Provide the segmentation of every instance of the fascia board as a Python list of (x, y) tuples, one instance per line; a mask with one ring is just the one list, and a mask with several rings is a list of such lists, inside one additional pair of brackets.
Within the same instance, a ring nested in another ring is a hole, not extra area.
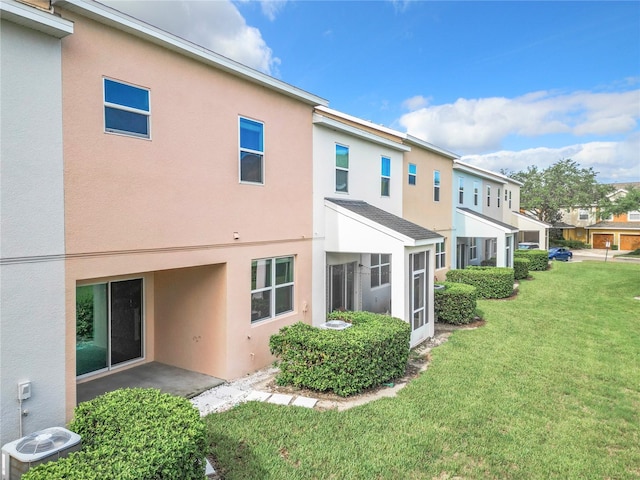
[(410, 147), (387, 139), (342, 123), (333, 119), (317, 114), (313, 114), (313, 123), (316, 125), (328, 128), (374, 143), (385, 146), (392, 149), (403, 152), (411, 151)]
[(382, 132), (399, 137), (399, 138), (403, 138), (405, 134), (387, 127), (380, 125), (374, 123), (330, 108), (326, 106), (319, 106), (315, 109), (318, 111), (330, 114), (335, 116), (340, 117), (352, 122), (357, 123), (370, 128), (376, 129)]
[(498, 183), (505, 184), (509, 182), (521, 184), (520, 183), (500, 174), (464, 163), (455, 159), (453, 168), (456, 170), (460, 170), (469, 173), (474, 174), (479, 177), (487, 179), (492, 180)]
[(307, 104), (315, 106), (328, 104), (327, 100), (312, 94), (241, 64), (207, 49), (112, 9), (97, 2), (81, 0), (55, 0), (54, 5), (64, 8), (137, 37), (181, 54), (236, 76), (278, 92)]
[(0, 0), (0, 18), (41, 32), (56, 38), (62, 38), (73, 33), (74, 29), (73, 22), (56, 16), (52, 13), (43, 11), (31, 6), (10, 0)]
[(518, 212), (512, 211), (512, 215), (513, 214), (519, 219), (533, 223), (543, 227), (550, 228), (552, 227), (552, 225), (541, 221), (531, 217)]
[(488, 220), (468, 213), (460, 210), (456, 207), (456, 213), (462, 215), (467, 218), (471, 219), (473, 221), (480, 223), (489, 227), (507, 234), (517, 233), (520, 230), (516, 228), (508, 229)]
[(442, 155), (453, 160), (456, 160), (460, 158), (460, 156), (454, 153), (437, 146), (418, 138), (408, 134), (404, 134), (404, 138), (407, 143), (417, 146), (422, 148)]

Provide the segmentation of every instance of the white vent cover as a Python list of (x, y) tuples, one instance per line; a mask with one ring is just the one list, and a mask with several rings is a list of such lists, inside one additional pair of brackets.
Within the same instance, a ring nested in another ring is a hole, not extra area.
[(8, 454), (21, 462), (30, 463), (36, 462), (44, 458), (71, 447), (79, 443), (81, 439), (79, 435), (71, 431), (61, 427), (54, 427), (35, 432), (20, 439), (6, 444), (2, 448), (3, 452)]
[(338, 330), (343, 330), (352, 326), (352, 324), (341, 320), (331, 320), (320, 325), (319, 328), (325, 329)]

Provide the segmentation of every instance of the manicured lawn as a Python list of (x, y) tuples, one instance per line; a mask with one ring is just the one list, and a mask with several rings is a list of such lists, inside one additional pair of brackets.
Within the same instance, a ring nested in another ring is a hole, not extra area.
[(555, 263), (550, 271), (533, 273), (533, 280), (521, 282), (520, 293), (515, 300), (477, 302), (487, 325), (477, 330), (456, 331), (447, 343), (433, 349), (431, 367), (393, 398), (383, 399), (343, 412), (319, 412), (306, 409), (251, 402), (224, 413), (206, 417), (214, 455), (225, 479), (518, 479), (640, 479), (640, 301), (633, 298), (640, 295), (640, 266), (613, 262)]

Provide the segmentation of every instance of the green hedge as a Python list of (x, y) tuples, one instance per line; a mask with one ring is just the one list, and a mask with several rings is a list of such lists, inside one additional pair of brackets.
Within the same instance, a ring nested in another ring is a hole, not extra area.
[(548, 251), (546, 250), (534, 249), (536, 250), (515, 250), (514, 254), (514, 258), (526, 258), (530, 260), (529, 267), (529, 271), (544, 271), (548, 269), (548, 265), (549, 261), (548, 256)]
[(581, 249), (590, 248), (590, 246), (581, 241), (575, 240), (571, 240), (557, 239), (549, 242), (553, 246), (563, 246), (572, 249)]
[(438, 289), (434, 291), (434, 309), (436, 318), (439, 322), (458, 325), (471, 323), (475, 318), (477, 288), (473, 286), (461, 283), (449, 282), (442, 282), (441, 285), (444, 285), (445, 289)]
[(69, 428), (82, 437), (82, 449), (62, 459), (37, 466), (23, 476), (23, 480), (186, 480), (203, 480), (205, 469), (204, 460), (207, 448), (205, 428), (198, 412), (187, 399), (162, 393), (154, 389), (133, 388), (113, 391), (77, 406)]
[(465, 269), (451, 270), (447, 272), (446, 277), (447, 281), (468, 284), (476, 287), (478, 298), (483, 298), (487, 299), (494, 298), (507, 298), (513, 294), (514, 279), (514, 269), (505, 267), (475, 266), (469, 266)]
[(358, 393), (367, 388), (374, 387), (404, 375), (408, 361), (410, 338), (410, 325), (402, 320), (390, 316), (365, 312), (334, 312), (328, 316), (328, 320), (342, 320), (354, 325), (341, 331), (320, 329), (300, 322), (282, 329), (270, 338), (270, 352), (278, 357), (280, 371), (276, 377), (276, 382), (281, 385), (292, 385), (319, 391), (332, 391), (342, 397)]
[(529, 275), (529, 271), (530, 259), (522, 257), (514, 256), (514, 276), (515, 280), (526, 279)]

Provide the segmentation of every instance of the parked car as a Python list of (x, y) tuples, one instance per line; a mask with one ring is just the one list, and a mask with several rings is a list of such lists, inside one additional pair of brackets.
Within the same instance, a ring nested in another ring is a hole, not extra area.
[(538, 249), (540, 248), (538, 243), (530, 242), (524, 242), (518, 244), (518, 249), (521, 250), (527, 250)]
[(548, 259), (552, 260), (569, 261), (573, 255), (569, 249), (565, 247), (555, 247), (549, 249)]

